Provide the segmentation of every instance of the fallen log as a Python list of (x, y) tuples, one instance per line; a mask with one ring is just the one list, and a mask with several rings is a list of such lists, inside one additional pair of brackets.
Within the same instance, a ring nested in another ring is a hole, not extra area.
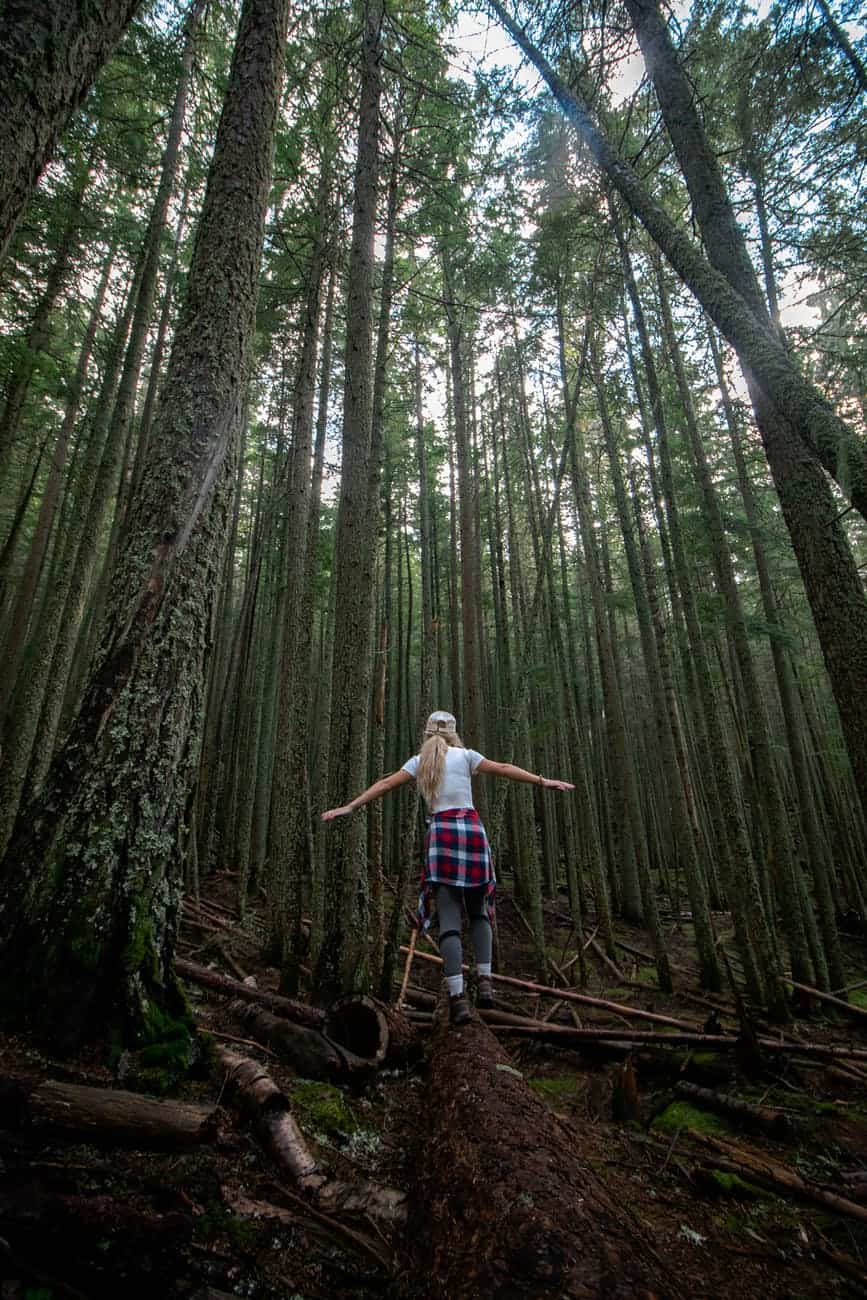
[(407, 1246), (414, 1265), (413, 1300), (498, 1298), (520, 1300), (561, 1297), (633, 1300), (683, 1296), (675, 1278), (622, 1206), (618, 1206), (594, 1171), (581, 1161), (575, 1139), (530, 1088), (477, 1017), (459, 1029), (450, 1029), (441, 1017), (436, 1029), (425, 1118), (425, 1147), (412, 1190)]
[(867, 1021), (867, 1009), (854, 1003), (845, 1001), (841, 998), (821, 991), (811, 986), (783, 977), (783, 982), (795, 990), (836, 1008), (841, 1011), (850, 1015), (863, 1022)]
[(158, 1100), (133, 1092), (10, 1076), (0, 1078), (0, 1128), (45, 1132), (86, 1143), (139, 1146), (150, 1149), (186, 1149), (212, 1140), (216, 1132), (216, 1107)]
[(218, 1059), (243, 1109), (248, 1115), (271, 1155), (318, 1207), (327, 1212), (366, 1215), (390, 1225), (401, 1223), (405, 1218), (405, 1194), (400, 1190), (365, 1181), (350, 1185), (330, 1178), (317, 1163), (292, 1113), (288, 1099), (259, 1064), (222, 1047), (218, 1052)]
[[(568, 989), (557, 988), (500, 974), (492, 974), (491, 979), (497, 983), (564, 1000), (607, 1010), (622, 1016), (666, 1025), (696, 1033), (697, 1027), (688, 1021), (651, 1012), (624, 1004), (597, 998)], [(416, 957), (442, 965), (443, 960), (439, 957), (416, 950)], [(408, 952), (407, 946), (401, 946), (400, 952)], [(469, 968), (464, 964), (464, 971)]]
[(231, 1016), (256, 1033), (258, 1038), (271, 1048), (298, 1073), (309, 1078), (338, 1078), (370, 1071), (378, 1065), (379, 1061), (359, 1056), (332, 1040), (323, 1033), (272, 1014), (264, 1008), (238, 1000), (229, 1004), (227, 1010)]
[(278, 1057), (293, 1068), (299, 1074), (312, 1079), (337, 1077), (349, 1071), (343, 1055), (318, 1031), (274, 1015), (263, 1007), (237, 1000), (230, 1003), (227, 1008), (228, 1014), (256, 1035), (256, 1039), (276, 1053)]
[(774, 1137), (783, 1138), (790, 1136), (793, 1126), (791, 1118), (779, 1109), (755, 1104), (734, 1096), (709, 1089), (684, 1081), (678, 1081), (675, 1090), (677, 1094), (717, 1113), (732, 1117), (750, 1126), (760, 1129)]
[(688, 1128), (687, 1135), (716, 1154), (704, 1157), (706, 1161), (723, 1172), (734, 1173), (746, 1181), (783, 1195), (792, 1196), (867, 1224), (867, 1208), (807, 1181), (792, 1169), (752, 1152), (745, 1151), (740, 1147)]
[(322, 1029), (324, 1022), (324, 1012), (303, 1002), (255, 988), (184, 959), (175, 959), (175, 971), (182, 978), (225, 995), (262, 1005), (274, 1014), (315, 1029)]
[[(739, 1047), (742, 1039), (732, 1036), (695, 1033), (664, 1033), (615, 1028), (607, 1029), (579, 1029), (564, 1025), (529, 1020), (525, 1023), (492, 1024), (492, 1029), (497, 1033), (537, 1039), (566, 1046), (597, 1042), (629, 1043), (638, 1046), (707, 1048), (719, 1051), (733, 1050)], [(762, 1037), (757, 1040), (760, 1050), (769, 1054), (813, 1057), (823, 1060), (867, 1060), (867, 1049), (839, 1045), (809, 1044), (771, 1039)]]
[(336, 1000), (326, 1011), (324, 1033), (339, 1049), (364, 1060), (371, 1066), (378, 1066), (388, 1061), (393, 1063), (405, 1059), (417, 1049), (415, 1029), (398, 1008), (390, 1007), (368, 995), (350, 994)]

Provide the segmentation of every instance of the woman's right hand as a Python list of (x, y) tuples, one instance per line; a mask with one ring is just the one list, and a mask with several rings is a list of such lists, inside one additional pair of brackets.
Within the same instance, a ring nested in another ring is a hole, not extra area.
[(544, 788), (549, 788), (564, 791), (573, 790), (575, 787), (573, 783), (556, 779), (545, 778), (543, 777), (541, 783)]

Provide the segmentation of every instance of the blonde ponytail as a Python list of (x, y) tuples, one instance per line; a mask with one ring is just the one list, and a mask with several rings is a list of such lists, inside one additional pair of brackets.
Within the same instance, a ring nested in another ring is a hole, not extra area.
[(448, 747), (464, 747), (461, 738), (457, 733), (454, 716), (444, 712), (438, 712), (431, 715), (426, 726), (419, 757), (419, 764), (416, 776), (417, 788), (428, 805), (432, 804), (438, 793), (444, 778), (446, 754)]
[(441, 785), (445, 767), (445, 759), (448, 746), (444, 736), (435, 734), (424, 740), (420, 752), (419, 765), (416, 776), (417, 787), (426, 803), (431, 805)]

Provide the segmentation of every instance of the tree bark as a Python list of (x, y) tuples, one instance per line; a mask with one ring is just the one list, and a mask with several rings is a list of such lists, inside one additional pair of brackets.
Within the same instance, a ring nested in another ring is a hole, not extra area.
[(0, 262), (22, 212), (42, 170), (53, 154), (57, 138), (83, 99), (140, 4), (140, 0), (78, 0), (74, 3), (38, 5), (16, 0), (5, 5), (0, 30)]
[[(347, 308), (342, 471), (335, 540), (335, 618), (329, 751), (328, 804), (342, 804), (367, 785), (368, 720), (372, 653), (371, 638), (374, 557), (366, 543), (371, 457), (374, 239), (378, 190), (379, 124), (382, 87), (381, 0), (365, 2), (362, 38), (362, 81)], [(324, 869), (325, 926), (321, 941), (314, 935), (318, 950), (314, 981), (318, 997), (325, 999), (362, 988), (368, 981), (369, 884), (366, 854), (366, 817), (357, 815), (337, 821), (329, 830), (329, 848)]]
[(113, 1028), (122, 1036), (159, 1039), (184, 1012), (171, 963), (180, 906), (186, 811), (197, 762), (204, 688), (203, 670), (214, 592), (221, 569), (233, 448), (247, 383), (288, 11), (288, 0), (245, 0), (193, 256), (185, 304), (176, 334), (150, 459), (119, 557), (101, 647), (79, 714), (49, 773), (42, 797), (19, 822), (4, 865), (0, 976), (2, 1019), (24, 1018), (65, 1045)]
[(37, 1081), (6, 1076), (0, 1079), (0, 1119), (4, 1128), (36, 1130), (39, 1134), (84, 1143), (124, 1144), (149, 1149), (184, 1149), (211, 1140), (216, 1134), (215, 1108), (154, 1099), (133, 1092), (55, 1082), (50, 1080)]
[(449, 1028), (443, 1019), (436, 1030), (430, 1075), (424, 1160), (419, 1163), (410, 1205), (410, 1248), (417, 1271), (412, 1295), (473, 1300), (480, 1295), (529, 1300), (538, 1296), (643, 1300), (664, 1296), (672, 1300), (683, 1292), (633, 1220), (614, 1201), (594, 1172), (577, 1155), (578, 1135), (559, 1121), (532, 1091), (487, 1030), (477, 1019), (458, 1031)]

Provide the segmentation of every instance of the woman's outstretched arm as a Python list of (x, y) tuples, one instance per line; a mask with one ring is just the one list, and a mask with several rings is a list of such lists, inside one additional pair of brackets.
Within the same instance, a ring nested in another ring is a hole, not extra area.
[(322, 821), (329, 821), (341, 816), (348, 815), (360, 807), (383, 795), (401, 785), (413, 780), (413, 776), (402, 768), (390, 775), (380, 779), (346, 805), (325, 811), (321, 815)]
[(503, 777), (516, 781), (538, 784), (545, 788), (557, 789), (564, 791), (574, 789), (574, 784), (566, 781), (544, 777), (540, 774), (530, 772), (510, 763), (498, 763), (488, 759), (483, 759), (476, 769), (476, 773), (485, 773)]

